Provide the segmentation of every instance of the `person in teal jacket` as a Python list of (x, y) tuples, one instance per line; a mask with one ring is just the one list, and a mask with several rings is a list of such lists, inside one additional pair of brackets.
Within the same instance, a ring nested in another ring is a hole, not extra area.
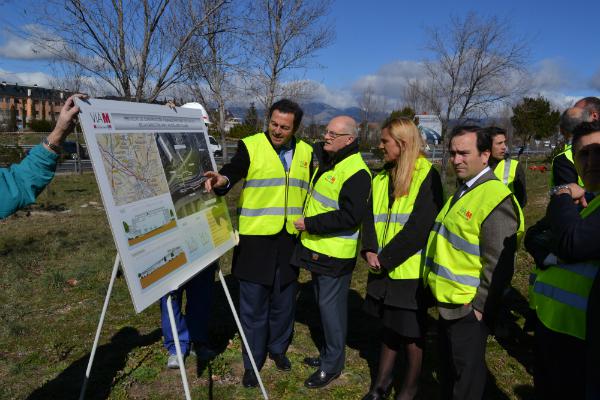
[(54, 129), (41, 144), (31, 149), (29, 153), (20, 163), (11, 165), (7, 168), (0, 168), (0, 219), (6, 218), (19, 209), (35, 202), (36, 198), (48, 184), (52, 180), (61, 149), (61, 145), (66, 137), (72, 132), (79, 109), (75, 104), (74, 98), (84, 98), (84, 95), (77, 94), (68, 98), (61, 111)]

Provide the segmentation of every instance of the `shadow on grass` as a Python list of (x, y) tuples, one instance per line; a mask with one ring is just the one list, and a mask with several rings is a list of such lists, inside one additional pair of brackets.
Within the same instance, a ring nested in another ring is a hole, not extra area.
[(533, 337), (524, 332), (522, 328), (516, 323), (517, 317), (510, 313), (510, 310), (526, 319), (530, 311), (528, 304), (528, 300), (518, 291), (511, 287), (507, 294), (503, 297), (503, 305), (496, 323), (496, 333), (495, 337), (498, 343), (505, 349), (509, 356), (515, 359), (531, 374), (533, 373), (533, 364), (534, 360), (533, 351)]
[[(136, 328), (124, 327), (114, 335), (109, 343), (99, 346), (96, 352), (86, 392), (86, 399), (104, 399), (110, 396), (114, 378), (125, 366), (128, 355), (132, 349), (143, 346), (147, 346), (161, 339), (161, 330), (157, 329), (146, 335), (140, 335)], [(55, 378), (47, 382), (28, 396), (28, 400), (47, 399), (78, 399), (89, 359), (89, 353), (74, 362)]]
[[(362, 311), (363, 298), (357, 291), (350, 289), (348, 297), (348, 327), (347, 346), (358, 351), (360, 356), (367, 362), (371, 379), (371, 386), (377, 376), (381, 341), (381, 331), (382, 325), (379, 319), (373, 317)], [(437, 340), (437, 321), (428, 314), (427, 319), (427, 333), (425, 339), (424, 359), (423, 368), (420, 380), (420, 399), (439, 398), (440, 394), (439, 371), (439, 356)], [(324, 338), (317, 305), (315, 301), (311, 281), (300, 284), (297, 306), (296, 321), (307, 325), (309, 329), (311, 338), (318, 350), (323, 344)], [(509, 398), (498, 386), (494, 377), (488, 369), (485, 394), (484, 398), (502, 400)], [(398, 353), (392, 386), (397, 394), (401, 388), (404, 372), (405, 356), (402, 351)], [(528, 388), (519, 388), (519, 393), (526, 399), (530, 398)]]

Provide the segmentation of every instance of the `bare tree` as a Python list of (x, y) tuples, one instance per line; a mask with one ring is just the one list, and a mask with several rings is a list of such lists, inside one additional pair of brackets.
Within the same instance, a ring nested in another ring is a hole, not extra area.
[(215, 1), (212, 8), (204, 9), (196, 1), (190, 0), (116, 0), (108, 2), (103, 0), (49, 0), (38, 21), (46, 29), (46, 33), (28, 37), (58, 55), (65, 62), (79, 66), (89, 76), (104, 82), (119, 95), (136, 100), (154, 100), (169, 87), (183, 80), (186, 72), (180, 56), (188, 46), (192, 37), (204, 26), (207, 17), (223, 6), (226, 0)]
[(250, 3), (247, 24), (248, 35), (246, 35), (248, 50), (253, 65), (254, 77), (251, 89), (264, 109), (268, 109), (273, 102), (275, 98), (283, 96), (293, 97), (302, 95), (305, 91), (301, 80), (292, 85), (284, 85), (282, 81), (286, 72), (306, 68), (317, 51), (329, 45), (333, 39), (333, 29), (325, 19), (331, 4), (331, 0), (257, 0)]
[(239, 27), (236, 23), (239, 19), (232, 4), (226, 4), (216, 10), (219, 0), (202, 0), (203, 8), (208, 10), (215, 9), (213, 13), (206, 16), (206, 23), (203, 28), (196, 33), (186, 54), (186, 58), (192, 93), (207, 107), (209, 102), (217, 105), (217, 118), (216, 125), (222, 142), (224, 160), (228, 160), (228, 153), (226, 143), (225, 121), (226, 115), (226, 104), (240, 91), (235, 82), (240, 82), (240, 78), (245, 76), (245, 64), (239, 44)]
[(361, 110), (360, 139), (363, 143), (371, 143), (375, 142), (372, 137), (369, 123), (377, 121), (379, 116), (387, 110), (387, 98), (384, 96), (377, 95), (371, 84), (367, 85), (357, 99), (358, 106)]
[(472, 12), (463, 18), (453, 17), (447, 27), (430, 29), (427, 48), (434, 58), (425, 63), (429, 76), (424, 95), (435, 98), (440, 105), (444, 142), (444, 155), (442, 171), (445, 176), (446, 156), (446, 132), (450, 118), (461, 120), (467, 117), (485, 115), (492, 109), (511, 99), (520, 92), (522, 82), (520, 78), (525, 70), (525, 61), (528, 50), (526, 41), (513, 39), (510, 34), (508, 22), (494, 17), (482, 17)]

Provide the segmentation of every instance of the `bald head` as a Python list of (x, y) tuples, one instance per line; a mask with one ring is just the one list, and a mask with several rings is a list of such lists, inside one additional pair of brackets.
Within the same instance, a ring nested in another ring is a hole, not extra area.
[(562, 135), (568, 140), (572, 137), (573, 132), (576, 127), (583, 122), (590, 122), (591, 120), (590, 113), (583, 108), (576, 107), (572, 107), (565, 110), (561, 116), (560, 121), (560, 130)]
[(580, 108), (585, 110), (590, 114), (591, 121), (595, 121), (600, 120), (600, 99), (596, 97), (590, 97), (586, 97), (579, 100), (575, 103), (574, 108)]
[(325, 141), (323, 149), (329, 153), (335, 153), (355, 141), (358, 133), (356, 121), (352, 117), (346, 116), (339, 116), (332, 119), (327, 126), (325, 137)]
[(329, 125), (334, 125), (339, 128), (335, 132), (342, 134), (346, 134), (351, 135), (355, 137), (357, 136), (357, 123), (352, 117), (348, 116), (337, 116), (330, 121)]

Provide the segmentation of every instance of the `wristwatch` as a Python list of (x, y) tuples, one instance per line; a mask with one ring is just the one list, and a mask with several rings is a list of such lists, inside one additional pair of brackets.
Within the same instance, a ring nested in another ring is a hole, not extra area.
[(42, 142), (45, 145), (53, 151), (58, 154), (61, 154), (62, 152), (62, 147), (49, 142), (47, 137), (45, 137)]
[(572, 194), (572, 192), (569, 186), (570, 185), (564, 184), (560, 185), (558, 185), (551, 188), (549, 192), (549, 196), (551, 196), (556, 195), (559, 191), (564, 190), (568, 190), (569, 194)]

